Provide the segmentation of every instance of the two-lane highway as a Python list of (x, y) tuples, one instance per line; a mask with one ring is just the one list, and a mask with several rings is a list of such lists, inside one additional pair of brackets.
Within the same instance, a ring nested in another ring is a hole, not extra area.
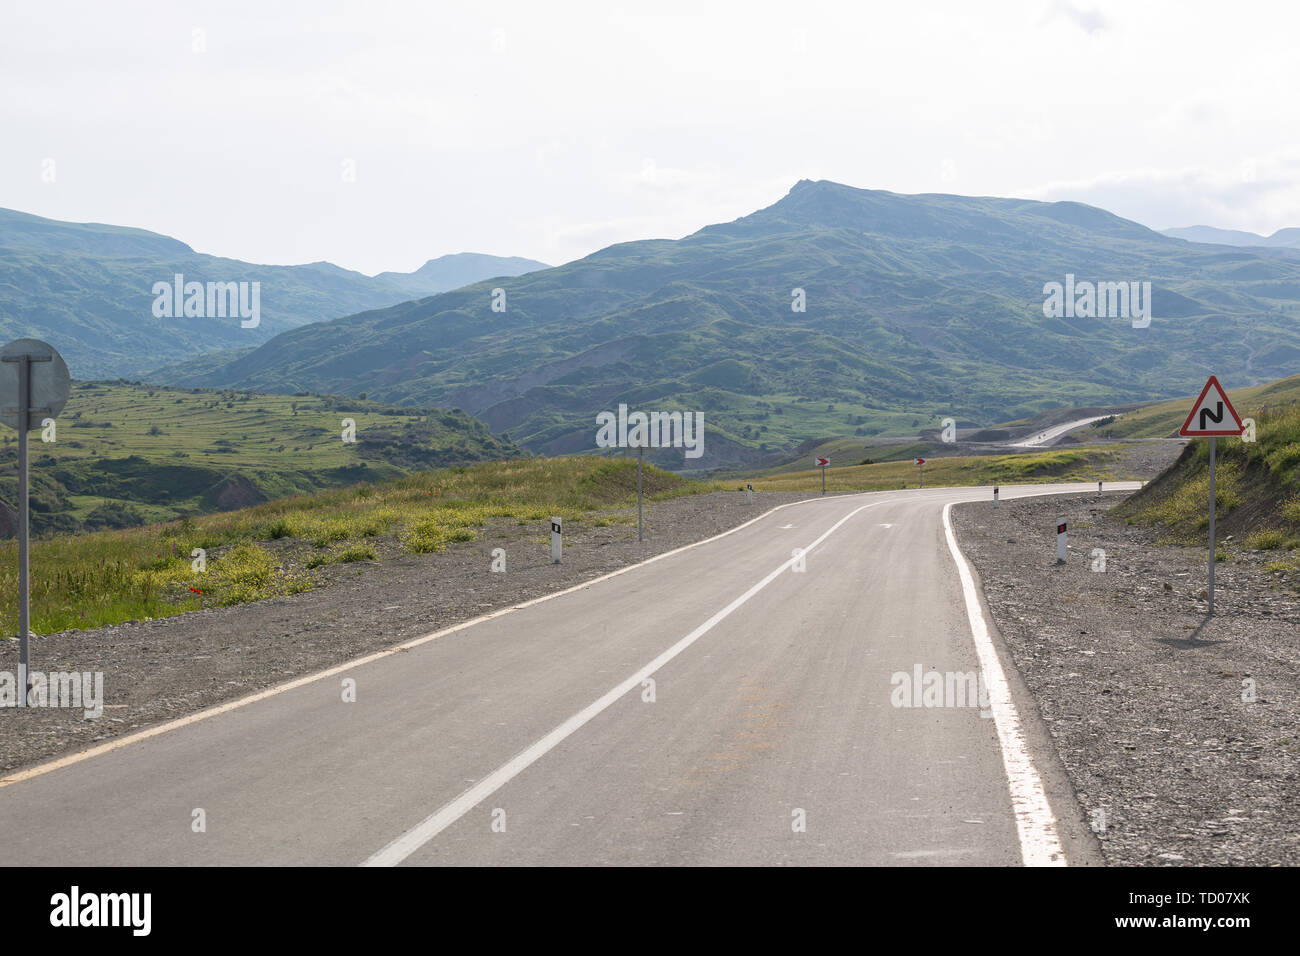
[[(84, 865), (265, 863), (358, 864), (943, 864), (1096, 863), (1099, 858), (1041, 725), (1013, 670), (984, 636), (978, 596), (944, 529), (947, 502), (989, 499), (990, 488), (937, 489), (816, 498), (779, 508), (732, 532), (549, 598), (451, 630), (149, 736), (138, 735), (0, 780), (0, 851), (8, 862)], [(900, 706), (898, 674), (982, 675), (989, 685), (985, 701), (931, 700), (944, 706)], [(1002, 487), (1003, 504), (1023, 495), (1096, 490), (1089, 485)], [(344, 701), (343, 681), (355, 681), (355, 702)]]

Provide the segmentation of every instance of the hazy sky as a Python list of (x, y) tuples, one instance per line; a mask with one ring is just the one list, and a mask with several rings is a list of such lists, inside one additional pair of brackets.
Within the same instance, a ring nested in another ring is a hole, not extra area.
[(80, 2), (2, 0), (0, 11), (0, 205), (54, 218), (140, 226), (177, 237), (203, 252), (274, 264), (327, 260), (366, 272), (414, 269), (431, 257), (460, 250), (530, 256), (556, 265), (620, 240), (680, 236), (773, 203), (802, 177), (898, 191), (1078, 199), (1159, 228), (1200, 223), (1265, 233), (1300, 224), (1299, 6), (1280, 2), (836, 2), (484, 2)]

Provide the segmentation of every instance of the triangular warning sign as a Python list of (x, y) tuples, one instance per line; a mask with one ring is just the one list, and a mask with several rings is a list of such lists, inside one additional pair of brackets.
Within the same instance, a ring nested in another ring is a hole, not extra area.
[(1239, 436), (1245, 427), (1216, 377), (1211, 375), (1179, 432), (1183, 436), (1195, 437), (1208, 436)]

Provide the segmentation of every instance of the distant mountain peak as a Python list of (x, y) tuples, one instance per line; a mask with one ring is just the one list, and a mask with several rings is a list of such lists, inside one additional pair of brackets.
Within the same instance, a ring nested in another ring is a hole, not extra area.
[(403, 288), (415, 296), (421, 297), (458, 288), (495, 277), (513, 277), (551, 267), (545, 263), (521, 257), (502, 257), (478, 253), (462, 252), (429, 259), (415, 271), (409, 273), (389, 272), (381, 273), (374, 278)]
[(834, 228), (891, 238), (921, 240), (973, 241), (995, 234), (1028, 233), (1025, 226), (1041, 219), (1045, 230), (1058, 230), (1060, 225), (1111, 238), (1162, 241), (1159, 234), (1140, 224), (1088, 204), (1072, 201), (1046, 202), (1033, 200), (938, 193), (906, 194), (880, 189), (864, 189), (826, 180), (801, 179), (776, 203), (731, 223), (704, 228), (700, 235), (780, 234), (810, 228)]
[(1163, 235), (1192, 242), (1206, 243), (1242, 247), (1260, 247), (1300, 249), (1300, 228), (1292, 227), (1279, 229), (1267, 237), (1256, 233), (1243, 230), (1227, 229), (1202, 225), (1187, 226), (1162, 230)]
[(56, 220), (0, 207), (0, 246), (39, 249), (63, 253), (77, 252), (116, 258), (131, 258), (156, 255), (194, 255), (194, 249), (177, 239), (144, 229), (89, 222), (81, 223)]

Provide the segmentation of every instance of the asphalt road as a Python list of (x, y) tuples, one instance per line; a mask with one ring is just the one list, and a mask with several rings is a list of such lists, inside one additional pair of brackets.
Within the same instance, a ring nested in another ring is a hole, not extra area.
[(1052, 443), (1069, 432), (1095, 421), (1098, 421), (1109, 416), (1102, 415), (1077, 420), (1050, 427), (1019, 441), (1011, 443), (1011, 447), (1020, 448), (1033, 448), (1046, 446)]
[[(735, 531), (548, 599), (498, 615), (146, 738), (124, 738), (111, 750), (22, 772), (0, 781), (0, 863), (80, 865), (354, 864), (1095, 864), (1101, 860), (1031, 702), (993, 638), (981, 657), (979, 591), (965, 590), (943, 524), (944, 503), (990, 498), (990, 488), (897, 491), (821, 498), (782, 507)], [(986, 706), (902, 706), (892, 674), (980, 672), (990, 681)], [(1003, 508), (1023, 494), (1093, 491), (1093, 484), (1002, 487)], [(792, 563), (795, 548), (806, 549), (803, 572)], [(355, 681), (355, 702), (345, 702), (348, 681)]]

